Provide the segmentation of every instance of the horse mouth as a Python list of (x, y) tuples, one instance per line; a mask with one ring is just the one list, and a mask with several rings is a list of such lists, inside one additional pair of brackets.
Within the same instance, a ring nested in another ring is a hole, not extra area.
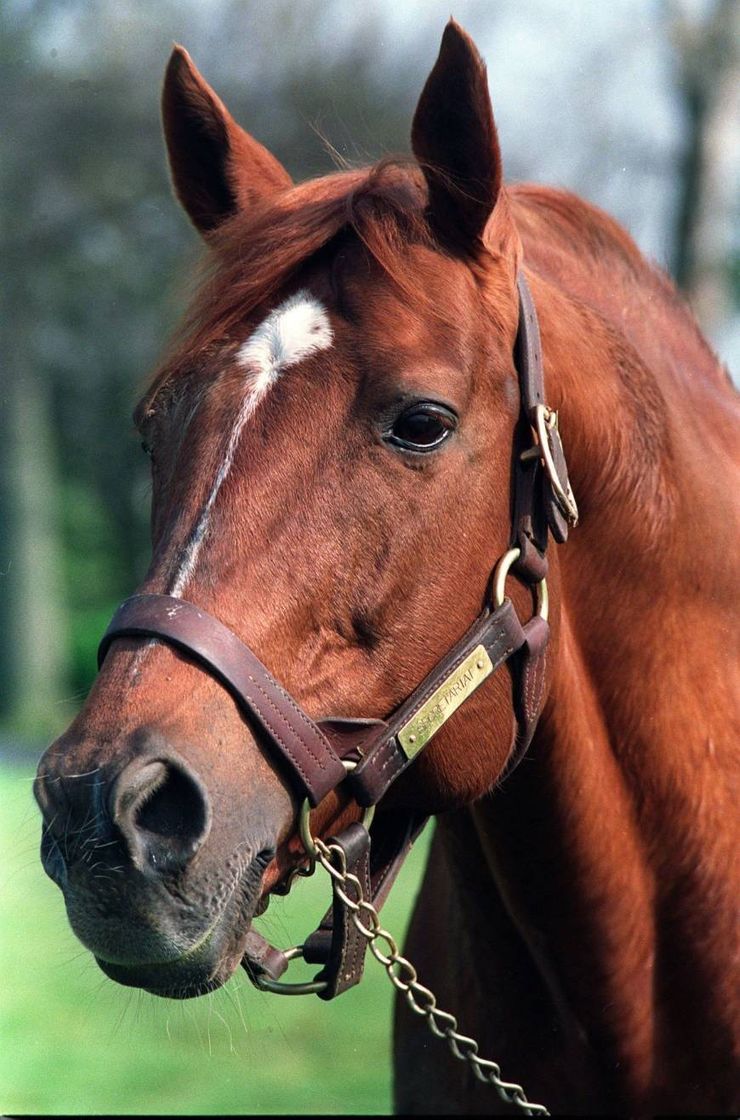
[[(96, 956), (96, 963), (109, 978), (124, 986), (137, 987), (162, 998), (187, 999), (207, 994), (223, 986), (245, 960), (242, 941), (251, 927), (249, 922), (232, 949), (213, 956), (214, 944), (223, 915), (221, 915), (200, 942), (194, 947), (173, 960), (132, 965), (126, 965)], [(257, 902), (254, 917), (259, 917), (268, 909), (270, 895), (263, 895)]]
[(96, 963), (109, 978), (124, 986), (140, 988), (160, 997), (179, 999), (192, 998), (215, 990), (228, 980), (240, 961), (242, 955), (236, 950), (219, 953), (214, 944), (216, 932), (215, 925), (197, 946), (172, 960), (160, 962), (125, 964), (110, 961), (96, 955)]
[(193, 998), (214, 991), (227, 982), (243, 960), (246, 938), (253, 917), (264, 910), (264, 899), (260, 897), (259, 884), (267, 859), (261, 853), (251, 864), (246, 873), (235, 882), (225, 905), (193, 944), (175, 956), (168, 955), (154, 960), (122, 960), (120, 956), (89, 944), (98, 965), (105, 975), (123, 986), (140, 988), (156, 996), (175, 999)]

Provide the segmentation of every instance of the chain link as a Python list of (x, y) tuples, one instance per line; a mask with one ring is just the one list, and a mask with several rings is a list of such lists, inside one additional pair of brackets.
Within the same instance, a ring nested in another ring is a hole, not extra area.
[(319, 838), (313, 837), (317, 860), (335, 882), (335, 891), (352, 914), (352, 920), (358, 931), (369, 942), (368, 947), (375, 958), (383, 965), (392, 984), (399, 992), (404, 993), (412, 1012), (425, 1017), (431, 1033), (446, 1040), (456, 1059), (469, 1063), (475, 1076), (479, 1081), (493, 1086), (502, 1100), (515, 1106), (525, 1115), (550, 1116), (548, 1110), (542, 1105), (529, 1101), (520, 1085), (502, 1080), (498, 1063), (479, 1057), (478, 1043), (473, 1039), (460, 1033), (456, 1017), (438, 1007), (435, 995), (419, 982), (416, 969), (399, 951), (396, 941), (389, 932), (382, 927), (377, 910), (364, 896), (361, 883), (357, 876), (347, 870), (345, 853), (338, 844), (327, 844)]

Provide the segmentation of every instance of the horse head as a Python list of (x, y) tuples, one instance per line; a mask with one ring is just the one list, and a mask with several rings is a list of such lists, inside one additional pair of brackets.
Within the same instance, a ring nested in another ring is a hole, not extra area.
[[(484, 66), (471, 40), (451, 21), (416, 110), (412, 132), (413, 160), (384, 162), (296, 185), (274, 156), (239, 126), (181, 48), (173, 50), (163, 90), (164, 126), (175, 192), (208, 246), (208, 272), (182, 334), (157, 373), (134, 415), (152, 462), (152, 562), (138, 594), (181, 599), (216, 619), (251, 649), (310, 721), (357, 719), (359, 728), (389, 717), (464, 634), (487, 603), (494, 566), (511, 542), (512, 447), (520, 416), (520, 390), (513, 355), (519, 320), (517, 276), (522, 250), (508, 207)], [(70, 923), (107, 975), (171, 997), (195, 995), (223, 984), (242, 960), (250, 923), (269, 895), (306, 856), (296, 825), (301, 798), (258, 723), (220, 680), (178, 644), (124, 633), (111, 641), (98, 677), (77, 719), (42, 757), (35, 789), (44, 816), (43, 863), (63, 891)], [(425, 815), (471, 802), (495, 786), (511, 754), (513, 719), (512, 678), (506, 671), (492, 675), (381, 798), (378, 816), (401, 809)], [(314, 835), (333, 835), (362, 811), (342, 784), (321, 799), (310, 820)], [(512, 583), (511, 597), (523, 619), (532, 613), (529, 589)], [(550, 588), (551, 615), (558, 620), (557, 577)]]

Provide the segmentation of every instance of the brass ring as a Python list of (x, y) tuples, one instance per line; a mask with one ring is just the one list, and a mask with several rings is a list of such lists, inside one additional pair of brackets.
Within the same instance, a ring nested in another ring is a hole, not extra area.
[[(280, 995), (300, 995), (321, 993), (328, 986), (328, 982), (323, 980), (316, 980), (299, 983), (285, 983), (260, 976), (253, 976), (252, 983), (261, 990)], [(282, 952), (288, 961), (303, 957), (304, 948), (300, 944)]]
[[(309, 818), (311, 810), (311, 806), (307, 797), (302, 804), (299, 819), (299, 833), (306, 852), (312, 860), (317, 860), (319, 853), (310, 830)], [(368, 830), (375, 814), (375, 806), (373, 805), (365, 809), (361, 823)], [(357, 762), (341, 760), (347, 774), (356, 768)]]
[[(495, 608), (502, 606), (505, 600), (505, 588), (506, 580), (512, 565), (521, 556), (521, 550), (517, 547), (509, 550), (502, 556), (497, 565), (494, 574), (492, 592), (493, 604)], [(549, 597), (546, 578), (534, 584), (534, 591), (537, 615), (547, 622), (549, 611)]]

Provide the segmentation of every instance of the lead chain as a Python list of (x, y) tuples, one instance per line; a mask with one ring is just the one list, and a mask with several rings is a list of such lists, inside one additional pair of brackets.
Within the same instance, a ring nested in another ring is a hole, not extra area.
[[(334, 889), (343, 903), (351, 912), (354, 925), (367, 942), (371, 953), (385, 968), (390, 981), (398, 991), (403, 992), (412, 1011), (424, 1017), (432, 1033), (440, 1038), (446, 1039), (455, 1058), (469, 1063), (477, 1080), (494, 1086), (502, 1100), (517, 1107), (526, 1115), (550, 1116), (549, 1111), (543, 1105), (528, 1101), (523, 1089), (519, 1084), (503, 1081), (498, 1063), (479, 1057), (478, 1044), (473, 1038), (460, 1034), (456, 1017), (438, 1007), (434, 994), (419, 982), (414, 966), (399, 953), (398, 947), (392, 935), (381, 926), (377, 910), (364, 896), (361, 883), (357, 876), (347, 870), (346, 857), (341, 847), (314, 837), (317, 859), (335, 882)], [(380, 945), (384, 941), (389, 951), (384, 952)], [(366, 917), (369, 925), (362, 920)]]

